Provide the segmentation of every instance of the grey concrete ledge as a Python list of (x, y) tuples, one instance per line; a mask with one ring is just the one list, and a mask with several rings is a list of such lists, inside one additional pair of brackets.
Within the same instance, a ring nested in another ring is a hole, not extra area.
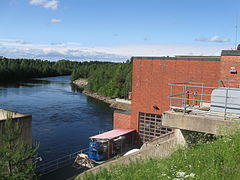
[(213, 119), (198, 115), (184, 114), (180, 112), (167, 111), (163, 113), (162, 124), (164, 126), (192, 131), (201, 132), (211, 134), (222, 135), (227, 134), (231, 132), (233, 132), (234, 129), (238, 129), (239, 125), (240, 127), (240, 122), (236, 121), (226, 120)]

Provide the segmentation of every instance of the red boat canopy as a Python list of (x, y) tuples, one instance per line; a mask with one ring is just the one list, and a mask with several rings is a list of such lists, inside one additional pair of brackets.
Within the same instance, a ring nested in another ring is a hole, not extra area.
[(134, 129), (113, 129), (115, 130), (108, 131), (104, 133), (89, 137), (92, 139), (105, 139), (110, 140), (115, 138), (129, 133), (135, 131)]

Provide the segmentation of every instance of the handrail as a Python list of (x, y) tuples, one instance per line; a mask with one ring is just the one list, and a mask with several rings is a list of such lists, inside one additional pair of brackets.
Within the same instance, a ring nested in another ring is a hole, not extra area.
[[(203, 86), (203, 83), (194, 83), (188, 82), (186, 83), (172, 83), (168, 84), (171, 88), (170, 96), (167, 97), (170, 99), (170, 109), (181, 109), (184, 114), (187, 112), (187, 113), (191, 111), (197, 112), (203, 114), (207, 114), (216, 115), (217, 111), (222, 111), (223, 116), (224, 120), (234, 119), (238, 119), (238, 121), (240, 117), (240, 113), (237, 111), (240, 111), (240, 102), (236, 102), (235, 98), (239, 97), (232, 93), (230, 94), (229, 95), (230, 91), (240, 91), (240, 88), (218, 87), (213, 87)], [(219, 88), (226, 90), (227, 91), (223, 94), (218, 95), (220, 94), (212, 95), (212, 90)], [(206, 111), (205, 108), (201, 110), (202, 106), (207, 104), (207, 107), (209, 107), (209, 111)], [(198, 86), (193, 84), (202, 84), (202, 86)], [(234, 116), (231, 115), (234, 114)], [(203, 91), (206, 90), (205, 92)]]
[(77, 155), (77, 154), (82, 153), (86, 153), (88, 150), (88, 148), (84, 148), (86, 149), (83, 149), (79, 151), (72, 153), (68, 155), (66, 155), (60, 158), (58, 158), (54, 160), (41, 164), (37, 165), (37, 171), (38, 173), (44, 175), (42, 174), (46, 174), (54, 171), (58, 169), (69, 165), (72, 164)]

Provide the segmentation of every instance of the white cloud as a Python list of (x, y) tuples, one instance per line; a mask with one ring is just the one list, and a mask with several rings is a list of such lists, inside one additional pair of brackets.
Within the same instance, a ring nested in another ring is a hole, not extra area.
[(55, 43), (51, 43), (52, 46), (80, 46), (81, 44), (77, 42), (68, 42), (60, 43), (62, 42), (57, 42)]
[(2, 45), (12, 45), (10, 44), (14, 45), (18, 45), (17, 44), (21, 45), (26, 44), (30, 44), (30, 43), (24, 40), (9, 39), (5, 38), (0, 38), (0, 41)]
[(58, 1), (56, 0), (30, 0), (29, 3), (30, 5), (34, 5), (43, 7), (48, 9), (57, 10), (58, 6)]
[(124, 61), (132, 56), (170, 56), (181, 55), (212, 56), (216, 56), (220, 55), (222, 49), (231, 49), (231, 44), (227, 44), (225, 43), (216, 45), (210, 44), (198, 45), (200, 44), (131, 44), (119, 46), (103, 47), (105, 46), (93, 47), (82, 46), (77, 42), (65, 42), (46, 44), (35, 44), (23, 43), (26, 41), (22, 41), (22, 43), (16, 42), (16, 40), (7, 39), (9, 41), (4, 41), (5, 39), (0, 39), (0, 48), (1, 56), (16, 58), (37, 58), (42, 59), (57, 60), (65, 58), (66, 59), (86, 61), (87, 60), (116, 61)]
[(4, 38), (0, 38), (0, 41), (10, 42), (14, 42), (18, 40)]
[(228, 38), (222, 38), (218, 36), (213, 36), (210, 40), (210, 42), (228, 42), (231, 40)]
[(30, 0), (29, 4), (32, 5), (42, 5), (47, 1), (45, 0)]
[(51, 19), (51, 23), (61, 23), (63, 21), (60, 19)]
[(44, 4), (44, 8), (49, 8), (53, 10), (56, 10), (58, 7), (58, 1), (56, 0), (53, 0), (49, 1)]
[(19, 44), (28, 44), (30, 43), (24, 40), (17, 40), (16, 43)]
[(217, 36), (214, 36), (210, 38), (201, 37), (195, 38), (195, 41), (208, 42), (212, 42), (223, 43), (228, 42), (231, 40), (228, 38), (223, 38), (219, 36), (215, 35)]

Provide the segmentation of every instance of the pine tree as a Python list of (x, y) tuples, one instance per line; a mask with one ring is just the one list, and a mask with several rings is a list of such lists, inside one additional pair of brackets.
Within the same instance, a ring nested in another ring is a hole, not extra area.
[(32, 158), (36, 157), (37, 153), (37, 150), (38, 146), (33, 147), (33, 146), (23, 142), (20, 137), (21, 136), (22, 128), (21, 124), (20, 124), (19, 120), (13, 120), (12, 115), (7, 114), (7, 118), (3, 124), (2, 125), (0, 133), (0, 179), (14, 180), (16, 179), (20, 180), (27, 179), (36, 179), (37, 177), (35, 173), (36, 167), (35, 163), (32, 162)]

